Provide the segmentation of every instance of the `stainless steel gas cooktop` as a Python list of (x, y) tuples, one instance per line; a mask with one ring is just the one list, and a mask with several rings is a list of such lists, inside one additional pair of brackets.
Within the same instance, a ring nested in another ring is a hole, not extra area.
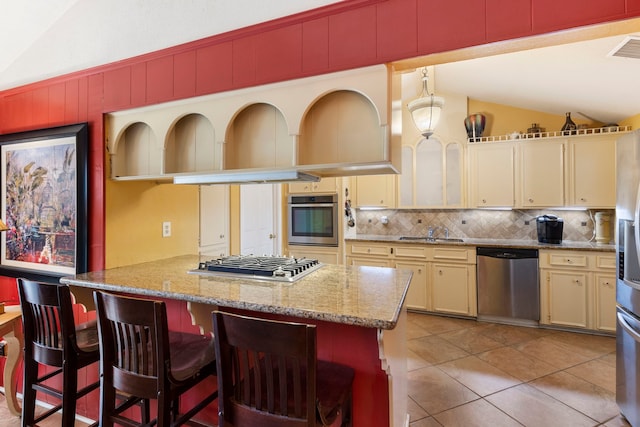
[(285, 282), (293, 282), (321, 268), (322, 264), (315, 259), (286, 257), (278, 256), (250, 256), (235, 255), (233, 256), (221, 257), (200, 263), (197, 269), (189, 270), (189, 274), (199, 274), (207, 276), (223, 276), (237, 278), (244, 278)]

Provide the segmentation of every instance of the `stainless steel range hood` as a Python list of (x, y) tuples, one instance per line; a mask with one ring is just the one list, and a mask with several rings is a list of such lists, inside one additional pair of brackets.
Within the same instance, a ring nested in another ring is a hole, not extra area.
[(173, 184), (209, 185), (218, 184), (253, 184), (268, 183), (307, 182), (316, 182), (325, 177), (334, 177), (368, 175), (385, 174), (397, 174), (401, 172), (390, 162), (375, 162), (371, 163), (354, 163), (313, 165), (299, 166), (295, 168), (261, 168), (221, 170), (217, 172), (197, 173), (187, 173), (173, 175)]
[(199, 174), (194, 174), (176, 175), (173, 179), (173, 184), (197, 184), (201, 185), (214, 184), (253, 184), (294, 182), (299, 181), (316, 182), (320, 180), (319, 176), (293, 169), (245, 169), (243, 170), (230, 170)]

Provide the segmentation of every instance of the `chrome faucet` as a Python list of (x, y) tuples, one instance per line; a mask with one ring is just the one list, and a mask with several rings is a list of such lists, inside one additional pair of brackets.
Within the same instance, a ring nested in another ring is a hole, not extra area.
[(445, 238), (448, 239), (449, 237), (449, 231), (448, 227), (444, 227)]
[(433, 239), (434, 237), (434, 233), (435, 229), (433, 227), (429, 226), (428, 229), (428, 233), (427, 238), (429, 239)]

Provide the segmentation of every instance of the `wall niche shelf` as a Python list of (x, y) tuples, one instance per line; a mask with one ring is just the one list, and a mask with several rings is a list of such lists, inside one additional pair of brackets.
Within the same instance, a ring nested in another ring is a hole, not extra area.
[[(334, 176), (338, 174), (389, 173), (399, 168), (400, 158), (393, 159), (393, 152), (399, 152), (399, 139), (391, 139), (389, 130), (391, 76), (385, 65), (371, 67), (284, 82), (105, 114), (105, 140), (111, 163), (110, 178), (114, 180), (142, 180), (171, 181), (172, 177), (192, 173), (211, 173), (235, 170), (278, 168), (295, 168), (322, 176)], [(375, 172), (376, 167), (383, 168), (385, 172)]]
[(467, 139), (468, 143), (477, 143), (492, 142), (526, 140), (545, 138), (554, 138), (587, 135), (597, 135), (628, 132), (632, 130), (631, 126), (607, 126), (607, 127), (580, 129), (573, 131), (560, 131), (531, 133), (522, 133), (519, 137), (515, 138), (510, 135), (501, 135)]

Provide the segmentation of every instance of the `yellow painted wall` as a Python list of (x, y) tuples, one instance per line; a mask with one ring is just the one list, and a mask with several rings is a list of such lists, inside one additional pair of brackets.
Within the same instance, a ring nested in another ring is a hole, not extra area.
[(633, 130), (634, 129), (639, 129), (640, 127), (640, 114), (637, 114), (637, 115), (627, 118), (623, 120), (618, 124), (621, 126), (631, 126)]
[[(106, 237), (105, 260), (106, 268), (110, 268), (187, 254), (198, 254), (199, 218), (198, 186), (186, 185), (158, 184), (154, 182), (140, 181), (118, 182), (107, 180), (106, 187)], [(162, 225), (163, 221), (171, 221), (172, 237), (162, 238)]]
[[(528, 128), (532, 127), (532, 123), (536, 123), (548, 132), (560, 131), (566, 119), (564, 115), (557, 115), (537, 111), (518, 108), (506, 105), (491, 103), (473, 99), (468, 99), (468, 114), (481, 113), (486, 116), (486, 124), (483, 136), (497, 136), (510, 134), (514, 132), (526, 133)], [(602, 124), (589, 121), (574, 113), (570, 116), (576, 125), (585, 124), (590, 127), (602, 126)]]

